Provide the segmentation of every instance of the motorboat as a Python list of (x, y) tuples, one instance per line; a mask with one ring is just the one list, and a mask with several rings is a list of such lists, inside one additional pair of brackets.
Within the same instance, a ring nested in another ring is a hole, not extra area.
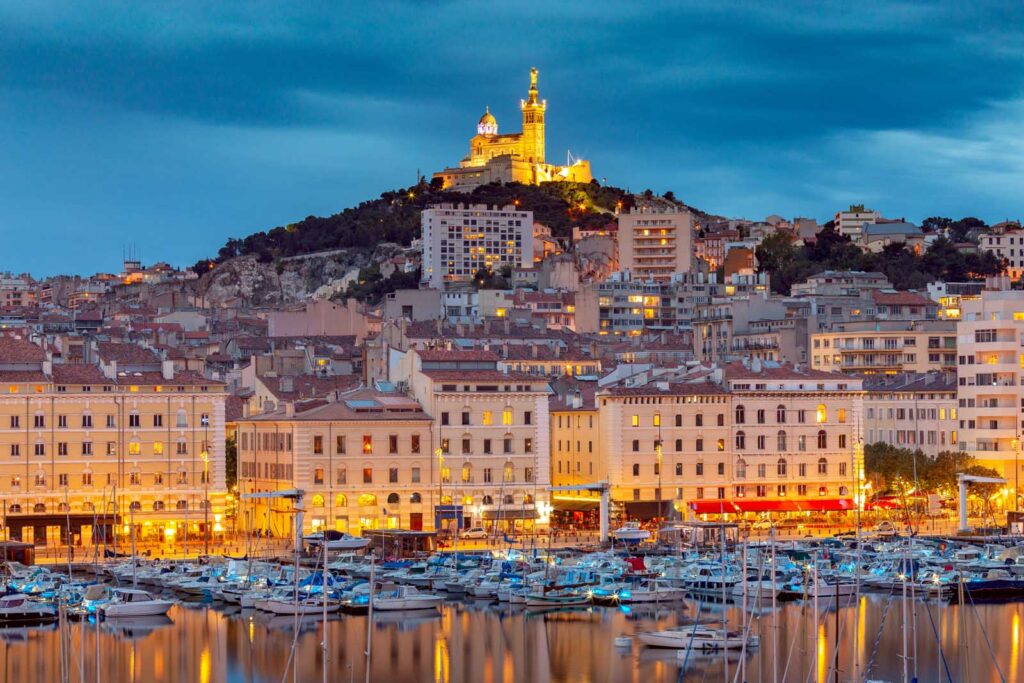
[(415, 586), (397, 585), (390, 586), (384, 585), (381, 590), (372, 595), (372, 608), (376, 611), (393, 611), (427, 609), (438, 609), (444, 599), (440, 596), (429, 593), (421, 593)]
[(611, 535), (618, 541), (629, 544), (638, 543), (649, 539), (651, 535), (650, 532), (641, 528), (639, 522), (627, 522), (621, 527), (613, 531)]
[(17, 593), (0, 597), (0, 625), (18, 625), (41, 624), (52, 622), (58, 620), (58, 613), (56, 608), (48, 604), (31, 600), (28, 596), (22, 593)]
[(635, 636), (640, 642), (651, 647), (695, 650), (700, 651), (712, 651), (733, 650), (743, 648), (745, 643), (747, 648), (756, 648), (759, 644), (759, 637), (752, 635), (745, 636), (741, 631), (732, 631), (722, 628), (716, 628), (706, 625), (694, 624), (666, 630), (639, 633)]
[(590, 602), (590, 596), (585, 593), (581, 593), (573, 591), (547, 591), (549, 592), (531, 593), (527, 594), (525, 603), (527, 607), (562, 607), (586, 605)]
[(175, 603), (172, 601), (156, 598), (149, 593), (138, 589), (116, 588), (113, 591), (113, 596), (110, 601), (97, 606), (102, 615), (107, 618), (154, 616), (165, 615)]
[(370, 539), (354, 536), (334, 530), (327, 530), (303, 536), (303, 539), (308, 545), (316, 547), (326, 545), (327, 550), (332, 551), (344, 551), (359, 550), (367, 547), (370, 543)]

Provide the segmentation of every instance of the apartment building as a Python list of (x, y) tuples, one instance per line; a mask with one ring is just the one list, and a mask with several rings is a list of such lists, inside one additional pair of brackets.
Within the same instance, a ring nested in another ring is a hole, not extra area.
[(976, 457), (980, 464), (994, 468), (1001, 473), (1017, 488), (1024, 472), (1020, 452), (1020, 441), (1024, 425), (1021, 412), (1024, 401), (1020, 370), (1024, 365), (1024, 292), (1019, 291), (984, 291), (978, 299), (964, 301), (962, 317), (957, 326), (957, 355), (958, 442), (960, 449)]
[[(606, 480), (607, 474), (602, 457), (599, 424), (599, 412), (596, 403), (596, 381), (575, 384), (552, 394), (549, 403), (551, 434), (551, 482), (554, 487), (587, 485)], [(580, 512), (597, 509), (599, 501), (599, 491), (569, 491), (552, 493), (552, 505), (554, 510), (562, 512)]]
[(836, 231), (843, 235), (849, 236), (855, 240), (860, 237), (865, 224), (876, 224), (881, 218), (880, 213), (867, 208), (863, 205), (850, 205), (849, 210), (837, 212), (834, 218), (834, 223)]
[(421, 213), (423, 249), (421, 282), (435, 289), (443, 290), (446, 284), (472, 281), (475, 274), (482, 268), (496, 271), (507, 265), (512, 268), (530, 268), (533, 264), (533, 212), (519, 210), (513, 205), (492, 208), (485, 205), (444, 204), (432, 206)]
[(630, 271), (637, 280), (669, 281), (674, 273), (687, 272), (691, 270), (693, 258), (693, 222), (691, 213), (684, 209), (659, 205), (640, 205), (619, 216), (618, 240), (620, 269)]
[(128, 344), (98, 343), (88, 349), (95, 363), (53, 364), (43, 349), (24, 339), (2, 335), (0, 344), (0, 495), (4, 502), (4, 523), (8, 538), (30, 541), (40, 545), (68, 542), (85, 545), (101, 539), (126, 543), (134, 530), (136, 540), (194, 540), (223, 531), (225, 507), (224, 414), (225, 394), (223, 385), (192, 372), (175, 372), (171, 361), (161, 361), (152, 351)]
[(704, 514), (851, 510), (854, 506), (854, 480), (863, 396), (861, 380), (841, 375), (754, 361), (747, 364), (731, 363), (697, 381), (655, 380), (644, 386), (614, 387), (598, 392), (600, 441), (614, 500), (621, 502), (627, 515), (642, 517), (668, 514)]
[[(393, 391), (357, 388), (325, 401), (289, 402), (268, 413), (239, 419), (237, 436), (240, 490), (244, 493), (263, 493), (296, 488), (305, 492), (304, 533), (326, 528), (357, 534), (365, 529), (398, 528), (417, 530), (434, 527), (433, 508), (441, 499), (436, 459), (431, 451), (433, 422), (416, 400)], [(292, 517), (275, 513), (276, 501), (257, 500), (255, 506), (245, 511), (245, 528), (269, 530), (275, 535), (288, 536), (291, 532)]]
[(980, 235), (978, 248), (983, 253), (992, 253), (998, 260), (1006, 262), (1006, 273), (1013, 280), (1019, 279), (1024, 272), (1024, 232), (1019, 226), (1009, 227), (1000, 231), (987, 232)]
[(882, 443), (913, 450), (919, 449), (930, 457), (935, 457), (939, 452), (956, 449), (958, 422), (956, 375), (952, 373), (932, 372), (928, 373), (904, 373), (896, 375), (877, 375), (864, 380), (864, 436), (865, 444)]
[(550, 518), (550, 435), (548, 401), (550, 391), (546, 377), (499, 369), (499, 355), (493, 351), (470, 350), (418, 350), (412, 349), (398, 361), (392, 377), (410, 392), (433, 419), (433, 447), (439, 462), (441, 485), (446, 493), (434, 511), (436, 523), (443, 527), (460, 522), (464, 525), (478, 522), (504, 530), (528, 530), (548, 523)]
[(810, 334), (812, 367), (819, 370), (866, 375), (912, 373), (951, 372), (955, 370), (957, 349), (956, 322), (951, 320), (921, 320), (899, 321), (882, 320), (836, 324), (833, 331)]

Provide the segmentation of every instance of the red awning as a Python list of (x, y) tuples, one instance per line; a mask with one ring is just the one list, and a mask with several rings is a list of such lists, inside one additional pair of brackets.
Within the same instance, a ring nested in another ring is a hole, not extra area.
[(854, 500), (847, 498), (832, 499), (826, 498), (797, 500), (777, 499), (751, 499), (745, 498), (732, 500), (702, 500), (690, 502), (688, 506), (696, 514), (738, 514), (746, 512), (786, 512), (809, 511), (833, 511), (854, 510)]
[(897, 501), (886, 499), (880, 499), (875, 501), (869, 502), (866, 504), (865, 508), (869, 510), (874, 509), (886, 509), (890, 510), (897, 509), (902, 506)]

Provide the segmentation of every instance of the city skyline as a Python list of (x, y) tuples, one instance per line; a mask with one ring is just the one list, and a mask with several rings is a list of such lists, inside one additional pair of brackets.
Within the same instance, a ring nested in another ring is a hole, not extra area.
[(515, 8), (454, 3), (440, 8), (392, 2), (368, 14), (346, 8), (331, 14), (228, 5), (181, 7), (173, 14), (101, 4), (55, 12), (39, 6), (0, 5), (0, 23), (13, 38), (0, 51), (8, 68), (0, 71), (0, 131), (4, 248), (0, 269), (41, 275), (117, 270), (123, 245), (136, 244), (147, 262), (165, 260), (182, 267), (215, 253), (225, 240), (317, 215), (328, 215), (439, 170), (461, 152), (486, 104), (500, 122), (514, 122), (527, 68), (537, 66), (549, 104), (548, 157), (556, 163), (570, 151), (593, 161), (597, 178), (636, 191), (667, 191), (708, 212), (756, 219), (772, 213), (827, 218), (850, 203), (864, 203), (886, 215), (918, 221), (930, 215), (976, 215), (989, 222), (1020, 217), (1014, 190), (1024, 185), (1022, 67), (1018, 6), (961, 9), (948, 4), (873, 5), (853, 13), (833, 5), (807, 12), (738, 5), (692, 4), (682, 8), (606, 8), (602, 14), (579, 5)]

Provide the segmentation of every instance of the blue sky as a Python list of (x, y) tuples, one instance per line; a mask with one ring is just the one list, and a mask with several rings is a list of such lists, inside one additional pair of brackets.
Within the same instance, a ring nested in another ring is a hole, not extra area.
[(918, 220), (930, 215), (976, 215), (992, 222), (1024, 215), (1024, 7), (1023, 3), (762, 3), (485, 2), (125, 3), (0, 0), (0, 258), (0, 269), (43, 274), (117, 270), (124, 245), (135, 244), (146, 262), (161, 260), (184, 266), (215, 252), (228, 238), (339, 210), (458, 161), (486, 103), (505, 131), (519, 130), (517, 102), (526, 92), (529, 66), (540, 68), (540, 94), (549, 100), (547, 156), (561, 160), (567, 151), (591, 159), (596, 177), (633, 190), (671, 191), (695, 207), (730, 216), (803, 215), (825, 219), (848, 203), (865, 203), (889, 216)]

